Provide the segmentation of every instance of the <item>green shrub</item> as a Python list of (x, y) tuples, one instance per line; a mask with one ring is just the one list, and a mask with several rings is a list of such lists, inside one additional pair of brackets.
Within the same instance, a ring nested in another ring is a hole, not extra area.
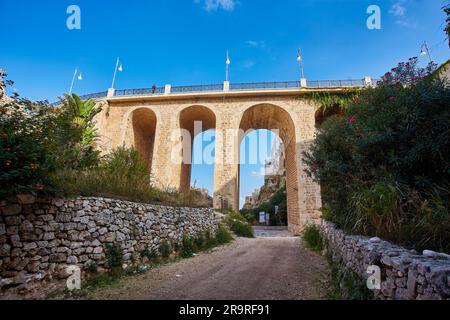
[(339, 266), (331, 261), (331, 278), (329, 291), (328, 296), (328, 300), (361, 300), (365, 301), (374, 299), (374, 292), (367, 288), (366, 282), (353, 272), (345, 271)]
[(227, 211), (226, 214), (227, 216), (226, 221), (231, 231), (233, 231), (237, 236), (244, 237), (253, 238), (253, 232), (252, 227), (248, 222), (246, 218), (239, 212), (231, 211)]
[[(48, 174), (58, 166), (57, 157), (56, 131), (58, 120), (58, 115), (51, 107), (44, 103), (35, 103), (25, 99), (15, 98), (0, 106), (0, 201), (21, 193), (48, 194), (53, 192), (53, 185)], [(2, 75), (0, 75), (0, 81), (4, 82)]]
[(161, 243), (158, 250), (159, 250), (159, 252), (163, 258), (168, 258), (171, 254), (173, 250), (171, 245), (169, 242), (165, 241)]
[(86, 284), (83, 284), (82, 292), (81, 293), (81, 297), (88, 294), (90, 290), (93, 290), (101, 288), (105, 288), (110, 286), (118, 282), (118, 280), (124, 275), (121, 273), (97, 273), (99, 274), (95, 274), (89, 278)]
[(159, 257), (157, 252), (153, 249), (145, 248), (147, 249), (142, 250), (140, 253), (141, 258), (147, 258), (150, 262), (158, 260)]
[(450, 87), (443, 81), (430, 75), (435, 66), (431, 64), (425, 69), (416, 68), (417, 58), (412, 58), (385, 75), (377, 87), (363, 90), (355, 101), (342, 114), (331, 117), (320, 127), (318, 135), (311, 148), (305, 155), (308, 172), (322, 187), (322, 196), (327, 218), (348, 232), (381, 237), (409, 247), (450, 252), (450, 121)]
[[(265, 212), (270, 214), (270, 226), (286, 226), (288, 222), (287, 219), (287, 195), (285, 186), (282, 186), (267, 202), (263, 203), (256, 208), (250, 209), (241, 209), (240, 212), (241, 216), (248, 222), (251, 224), (257, 224), (259, 220), (259, 212)], [(278, 205), (278, 211), (275, 215), (275, 209)]]
[(60, 168), (73, 169), (82, 169), (96, 167), (98, 163), (100, 152), (96, 150), (94, 144), (97, 137), (97, 132), (94, 121), (94, 117), (101, 112), (101, 108), (93, 98), (85, 101), (81, 100), (77, 94), (65, 95), (61, 102), (61, 106), (58, 107), (58, 114), (55, 139), (57, 140), (57, 155)]
[(216, 236), (212, 236), (210, 232), (205, 232), (204, 235), (205, 242), (204, 243), (204, 247), (205, 249), (209, 249), (214, 247), (217, 246), (218, 242)]
[(237, 236), (241, 237), (254, 238), (252, 227), (252, 226), (245, 222), (243, 222), (239, 220), (230, 220), (229, 225), (230, 223), (230, 228)]
[(320, 231), (319, 227), (315, 225), (310, 225), (305, 228), (303, 235), (303, 239), (308, 246), (308, 247), (317, 252), (321, 252), (323, 249), (323, 240)]
[(107, 244), (106, 246), (106, 250), (105, 254), (106, 258), (106, 264), (112, 273), (118, 272), (122, 271), (123, 261), (123, 251), (119, 243), (113, 243), (111, 244)]
[[(98, 154), (93, 145), (96, 135), (93, 119), (100, 110), (96, 105), (94, 100), (82, 101), (75, 94), (71, 96), (66, 96), (62, 105), (58, 107), (54, 107), (45, 102), (35, 102), (21, 98), (17, 95), (4, 100), (0, 106), (0, 199), (11, 198), (20, 193), (54, 195), (57, 188), (50, 176), (55, 170), (63, 168), (82, 168), (95, 167), (98, 163)], [(6, 74), (2, 72), (0, 76), (0, 87), (11, 85), (12, 81), (6, 79)]]
[(249, 221), (239, 212), (233, 211), (229, 211), (227, 214), (229, 219), (236, 220), (247, 223)]
[(96, 262), (92, 261), (91, 261), (87, 264), (86, 268), (87, 272), (89, 272), (91, 274), (96, 274), (98, 271), (98, 266)]
[(52, 175), (52, 180), (64, 196), (96, 196), (118, 198), (126, 200), (148, 203), (163, 203), (167, 205), (207, 207), (210, 205), (209, 201), (200, 193), (194, 190), (185, 194), (170, 190), (162, 191), (151, 186), (150, 181), (150, 173), (146, 163), (134, 148), (128, 149), (123, 147), (119, 147), (106, 156), (100, 162), (98, 167), (90, 169), (80, 170), (66, 169), (68, 170), (59, 170)]
[(180, 253), (180, 256), (183, 258), (188, 258), (193, 256), (196, 251), (195, 241), (193, 238), (186, 236), (184, 236), (182, 242)]
[(233, 239), (232, 235), (230, 233), (226, 227), (222, 225), (219, 225), (217, 232), (216, 230), (215, 238), (215, 242), (216, 242), (220, 245), (226, 244), (232, 241)]
[(415, 202), (414, 206), (417, 213), (413, 218), (412, 222), (403, 228), (403, 238), (409, 238), (411, 242), (415, 243), (417, 248), (421, 250), (431, 248), (437, 248), (437, 250), (450, 252), (449, 238), (450, 230), (450, 210), (449, 212), (450, 202), (448, 195), (445, 201), (442, 196), (430, 194), (426, 198), (422, 198), (418, 193), (410, 196), (411, 202)]
[(328, 206), (328, 205), (325, 204), (320, 210), (322, 214), (322, 218), (327, 221), (332, 221), (333, 216), (331, 211)]
[(193, 239), (193, 242), (195, 250), (201, 250), (205, 247), (206, 243), (206, 240), (203, 234), (201, 234), (199, 235)]

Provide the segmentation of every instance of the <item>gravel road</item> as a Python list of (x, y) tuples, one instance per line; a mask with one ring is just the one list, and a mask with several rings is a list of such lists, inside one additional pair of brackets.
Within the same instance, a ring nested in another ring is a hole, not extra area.
[(305, 248), (300, 238), (292, 237), (284, 230), (259, 229), (254, 232), (258, 237), (254, 239), (238, 238), (232, 244), (214, 249), (212, 252), (202, 253), (193, 258), (181, 260), (149, 271), (145, 274), (123, 279), (116, 284), (109, 287), (100, 289), (92, 293), (88, 298), (95, 299), (184, 300), (289, 300), (325, 299), (328, 274), (327, 261), (321, 256)]

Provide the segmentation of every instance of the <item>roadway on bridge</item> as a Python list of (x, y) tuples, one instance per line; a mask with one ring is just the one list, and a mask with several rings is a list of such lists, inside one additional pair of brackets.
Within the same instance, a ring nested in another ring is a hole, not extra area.
[(174, 300), (207, 299), (236, 300), (258, 299), (277, 300), (324, 299), (326, 295), (328, 278), (328, 269), (326, 260), (321, 256), (305, 248), (301, 243), (301, 238), (290, 236), (285, 229), (260, 229), (255, 232), (257, 237), (253, 239), (239, 238), (230, 245), (214, 249), (208, 253), (202, 253), (195, 257), (172, 263), (150, 271), (142, 275), (125, 278), (113, 286), (93, 292), (89, 298), (98, 299), (133, 299), (158, 300), (163, 299)]

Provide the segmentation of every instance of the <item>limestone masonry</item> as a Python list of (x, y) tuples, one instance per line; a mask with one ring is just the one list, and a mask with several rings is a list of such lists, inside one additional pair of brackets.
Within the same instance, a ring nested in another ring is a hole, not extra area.
[(124, 145), (128, 147), (134, 146), (146, 160), (151, 170), (152, 180), (155, 186), (165, 189), (187, 190), (190, 184), (191, 165), (184, 162), (182, 157), (174, 160), (174, 156), (183, 140), (181, 132), (183, 130), (194, 136), (194, 123), (201, 121), (203, 131), (212, 129), (216, 130), (215, 149), (214, 197), (214, 209), (239, 209), (239, 151), (241, 142), (244, 137), (238, 131), (247, 132), (253, 129), (277, 130), (286, 150), (286, 180), (288, 204), (288, 225), (291, 232), (299, 234), (308, 223), (319, 223), (321, 214), (319, 210), (321, 206), (320, 186), (305, 173), (306, 166), (303, 162), (303, 152), (307, 150), (315, 138), (316, 128), (315, 118), (318, 107), (313, 101), (301, 97), (301, 91), (297, 90), (277, 90), (273, 92), (266, 90), (258, 92), (200, 93), (174, 94), (170, 95), (111, 97), (98, 101), (104, 110), (95, 118), (99, 135), (98, 148), (105, 153)]
[(321, 227), (323, 236), (326, 243), (326, 250), (336, 265), (348, 272), (352, 272), (365, 281), (371, 275), (366, 272), (369, 266), (375, 265), (381, 268), (381, 290), (375, 290), (375, 297), (379, 299), (412, 300), (450, 300), (450, 255), (428, 251), (424, 251), (423, 256), (412, 250), (408, 250), (377, 238), (345, 235), (343, 231), (338, 229), (331, 223), (324, 221)]
[(48, 283), (52, 280), (68, 278), (66, 270), (67, 265), (77, 265), (83, 270), (94, 264), (101, 268), (105, 265), (105, 248), (107, 244), (118, 243), (123, 249), (125, 263), (129, 263), (132, 259), (138, 259), (142, 250), (157, 250), (162, 242), (167, 241), (173, 244), (180, 242), (184, 236), (195, 236), (208, 232), (212, 233), (216, 231), (221, 219), (220, 215), (210, 208), (179, 208), (137, 203), (101, 198), (81, 198), (66, 200), (35, 201), (31, 196), (18, 196), (19, 203), (11, 204), (0, 203), (0, 300), (8, 288), (20, 292), (28, 292), (40, 284)]

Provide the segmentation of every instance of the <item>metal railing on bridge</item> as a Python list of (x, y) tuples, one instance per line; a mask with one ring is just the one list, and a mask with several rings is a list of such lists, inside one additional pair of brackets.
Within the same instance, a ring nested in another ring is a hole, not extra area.
[(300, 81), (287, 81), (285, 82), (267, 82), (245, 83), (230, 83), (230, 90), (234, 91), (241, 90), (250, 90), (281, 89), (298, 88), (302, 87)]
[(169, 93), (182, 93), (197, 92), (218, 91), (223, 91), (225, 85), (221, 84), (213, 84), (211, 85), (203, 85), (183, 86), (177, 86), (171, 87), (171, 92)]
[(114, 95), (115, 96), (124, 96), (143, 95), (160, 94), (164, 94), (165, 92), (165, 87), (157, 87), (155, 88), (151, 88), (133, 89), (129, 89), (115, 90)]
[[(84, 95), (79, 96), (80, 99), (84, 101), (91, 99), (99, 99), (106, 98), (108, 93), (107, 91), (105, 91), (101, 92)], [(62, 104), (62, 102), (65, 98), (66, 97), (61, 97), (59, 101), (50, 104), (53, 106), (58, 106)]]
[[(230, 83), (227, 89), (224, 84), (197, 85), (185, 86), (173, 86), (168, 85), (164, 87), (133, 89), (122, 89), (113, 91), (115, 97), (133, 96), (140, 95), (162, 95), (203, 92), (247, 91), (268, 90), (273, 90), (309, 88), (313, 89), (320, 88), (333, 88), (364, 87), (374, 85), (376, 85), (376, 80), (372, 80), (368, 84), (367, 79), (357, 79), (355, 80), (321, 80), (311, 81), (307, 80), (297, 81), (273, 82), (236, 83)], [(94, 99), (100, 99), (108, 97), (108, 91), (104, 91), (96, 93), (80, 96), (81, 100)], [(59, 102), (54, 104), (57, 105), (61, 103)]]
[(307, 88), (324, 88), (345, 87), (364, 87), (366, 84), (364, 79), (359, 79), (355, 80), (325, 80), (311, 81), (307, 81)]
[(90, 94), (80, 96), (80, 99), (83, 100), (95, 99), (99, 99), (107, 97), (107, 91), (102, 91), (104, 92), (101, 92)]

